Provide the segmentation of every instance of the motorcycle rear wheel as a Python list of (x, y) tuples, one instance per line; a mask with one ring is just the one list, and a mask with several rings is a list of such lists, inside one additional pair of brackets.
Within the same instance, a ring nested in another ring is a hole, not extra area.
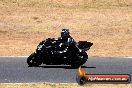
[(82, 52), (84, 53), (80, 53), (78, 56), (78, 60), (74, 62), (71, 66), (73, 68), (78, 68), (86, 62), (88, 58), (88, 56), (86, 52)]

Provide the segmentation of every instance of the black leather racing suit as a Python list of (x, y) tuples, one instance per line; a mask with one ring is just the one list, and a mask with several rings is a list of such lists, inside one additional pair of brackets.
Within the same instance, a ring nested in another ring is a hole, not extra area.
[(72, 44), (76, 45), (76, 41), (70, 36), (66, 38), (59, 37), (58, 40), (58, 41), (62, 42), (59, 44), (60, 49), (61, 48), (63, 49), (58, 51), (58, 52), (61, 53), (63, 53), (67, 52), (68, 49), (71, 44)]

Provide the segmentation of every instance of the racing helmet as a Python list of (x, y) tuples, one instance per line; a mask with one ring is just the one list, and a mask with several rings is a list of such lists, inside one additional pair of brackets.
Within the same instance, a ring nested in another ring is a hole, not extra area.
[(62, 29), (61, 33), (61, 37), (64, 38), (68, 38), (70, 36), (69, 29)]

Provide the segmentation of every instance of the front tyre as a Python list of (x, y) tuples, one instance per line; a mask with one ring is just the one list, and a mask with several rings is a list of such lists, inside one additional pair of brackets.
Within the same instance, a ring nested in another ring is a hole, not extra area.
[(36, 53), (32, 53), (27, 59), (27, 63), (29, 66), (30, 67), (34, 66), (38, 66), (42, 64), (42, 60), (41, 62), (40, 58), (37, 57)]

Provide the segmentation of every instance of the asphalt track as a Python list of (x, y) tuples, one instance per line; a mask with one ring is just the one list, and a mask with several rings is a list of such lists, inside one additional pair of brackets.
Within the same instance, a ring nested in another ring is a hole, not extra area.
[[(0, 57), (0, 83), (19, 83), (36, 82), (44, 82), (61, 83), (76, 83), (76, 79), (77, 69), (73, 69), (68, 66), (51, 66), (42, 65), (39, 67), (28, 67), (27, 63), (26, 62), (26, 57)], [(90, 57), (86, 63), (83, 67), (89, 75), (90, 74), (128, 74), (132, 75), (132, 58), (122, 58), (98, 57)]]

